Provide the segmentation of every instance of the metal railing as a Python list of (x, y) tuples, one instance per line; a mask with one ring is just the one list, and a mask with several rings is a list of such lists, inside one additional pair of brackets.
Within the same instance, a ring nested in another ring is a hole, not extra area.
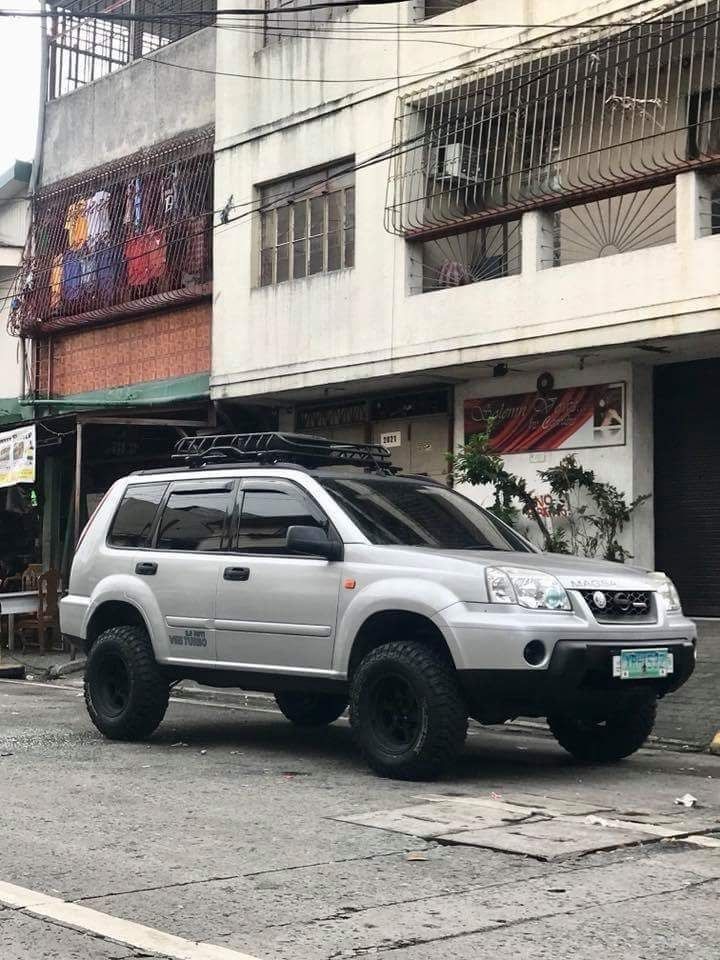
[(669, 181), (675, 172), (720, 162), (720, 0), (675, 4), (672, 12), (602, 30), (586, 28), (553, 37), (553, 46), (540, 53), (517, 53), (500, 66), (485, 63), (399, 99), (395, 124), (394, 155), (389, 176), (385, 223), (390, 232), (406, 236), (439, 235), (516, 215), (519, 211), (546, 206), (560, 206)]

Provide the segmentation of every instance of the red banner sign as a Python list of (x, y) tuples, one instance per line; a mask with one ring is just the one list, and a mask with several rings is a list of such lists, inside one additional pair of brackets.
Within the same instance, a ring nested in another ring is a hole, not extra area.
[(478, 433), (489, 433), (491, 450), (502, 454), (621, 445), (625, 443), (625, 384), (615, 383), (552, 390), (549, 394), (530, 393), (488, 398), (469, 399), (465, 401), (465, 441)]

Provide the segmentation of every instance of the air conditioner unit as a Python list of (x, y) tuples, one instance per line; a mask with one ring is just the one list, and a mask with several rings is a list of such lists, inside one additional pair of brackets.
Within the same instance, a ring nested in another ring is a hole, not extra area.
[(459, 182), (477, 182), (481, 175), (479, 171), (478, 153), (468, 145), (460, 142), (452, 142), (436, 147), (433, 152), (430, 173), (435, 179)]

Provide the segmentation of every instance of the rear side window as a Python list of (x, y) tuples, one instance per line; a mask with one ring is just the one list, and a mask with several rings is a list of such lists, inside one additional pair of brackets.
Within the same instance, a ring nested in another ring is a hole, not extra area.
[(128, 486), (114, 519), (109, 536), (109, 545), (116, 547), (149, 547), (154, 521), (160, 504), (167, 488), (167, 484), (141, 484)]
[(160, 521), (157, 543), (158, 550), (206, 551), (217, 551), (222, 549), (228, 514), (233, 499), (234, 483), (220, 486), (188, 487), (177, 485), (172, 489)]
[(269, 481), (261, 483), (255, 481), (244, 489), (237, 544), (237, 551), (244, 553), (282, 554), (287, 552), (286, 541), (288, 527), (295, 525), (310, 526), (328, 529), (328, 520), (319, 508), (295, 485), (286, 481)]

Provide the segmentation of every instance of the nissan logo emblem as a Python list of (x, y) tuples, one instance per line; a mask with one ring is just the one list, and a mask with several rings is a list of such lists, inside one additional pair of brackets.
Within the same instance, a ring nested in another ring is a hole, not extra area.
[(622, 612), (626, 612), (630, 610), (631, 604), (631, 597), (626, 593), (616, 593), (614, 601), (616, 608)]
[(598, 590), (594, 592), (592, 599), (594, 604), (597, 609), (602, 610), (606, 609), (607, 601), (606, 597), (603, 592)]

